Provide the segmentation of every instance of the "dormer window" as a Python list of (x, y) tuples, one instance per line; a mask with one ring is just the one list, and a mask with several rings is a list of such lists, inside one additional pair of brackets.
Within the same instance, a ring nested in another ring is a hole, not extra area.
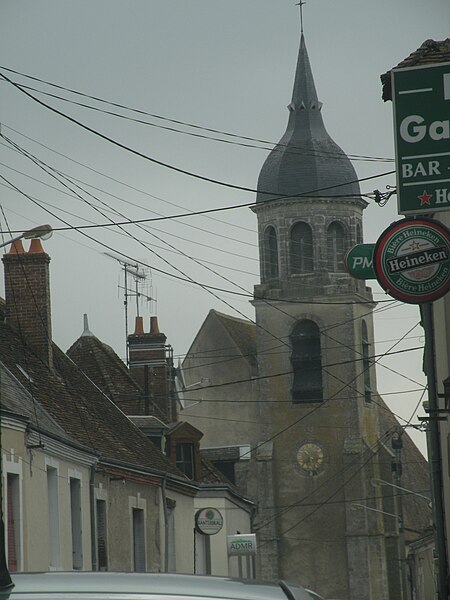
[(177, 468), (181, 471), (190, 479), (194, 479), (195, 472), (194, 455), (194, 447), (193, 443), (176, 443), (176, 464)]

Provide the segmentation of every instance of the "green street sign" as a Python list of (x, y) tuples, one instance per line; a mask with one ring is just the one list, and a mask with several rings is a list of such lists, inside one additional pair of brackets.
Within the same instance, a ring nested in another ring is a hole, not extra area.
[(398, 214), (433, 213), (437, 211), (450, 210), (450, 62), (431, 65), (392, 70), (392, 82), (394, 115), (395, 151), (397, 179)]
[(373, 265), (373, 253), (375, 244), (358, 244), (349, 249), (344, 258), (344, 265), (347, 272), (354, 277), (360, 279), (375, 279), (376, 277)]

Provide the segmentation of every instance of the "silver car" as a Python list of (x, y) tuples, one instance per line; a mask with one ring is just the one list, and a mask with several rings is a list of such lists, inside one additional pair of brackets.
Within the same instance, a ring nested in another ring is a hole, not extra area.
[(138, 573), (127, 574), (106, 572), (101, 573), (72, 572), (68, 573), (53, 572), (43, 573), (12, 574), (14, 587), (9, 590), (0, 591), (0, 600), (311, 600), (309, 594), (300, 586), (283, 582), (273, 583), (250, 580), (243, 580), (212, 576)]

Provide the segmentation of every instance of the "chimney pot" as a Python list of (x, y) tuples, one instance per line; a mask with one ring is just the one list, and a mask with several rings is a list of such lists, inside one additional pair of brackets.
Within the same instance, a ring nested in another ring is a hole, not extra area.
[(41, 240), (38, 238), (33, 238), (31, 241), (29, 249), (29, 253), (43, 253), (45, 252), (42, 245)]
[(158, 320), (157, 316), (151, 316), (150, 319), (150, 334), (157, 335), (161, 334), (160, 333), (159, 327), (158, 324)]
[(8, 254), (21, 254), (25, 253), (25, 252), (21, 238), (17, 240), (12, 243), (9, 251)]
[(135, 330), (134, 335), (143, 335), (144, 333), (143, 321), (143, 317), (141, 316), (136, 316), (135, 321)]

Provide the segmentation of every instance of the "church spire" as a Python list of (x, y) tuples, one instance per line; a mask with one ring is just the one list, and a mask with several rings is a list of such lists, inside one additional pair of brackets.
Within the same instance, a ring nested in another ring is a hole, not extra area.
[[(279, 143), (271, 152), (264, 163), (259, 176), (257, 202), (263, 202), (271, 197), (263, 192), (274, 192), (274, 197), (304, 195), (315, 197), (323, 195), (330, 196), (341, 196), (345, 194), (352, 196), (360, 194), (356, 173), (346, 154), (331, 138), (327, 132), (322, 117), (321, 110), (322, 104), (318, 98), (303, 33), (301, 33), (300, 42), (292, 96), (288, 109), (290, 113), (286, 131)], [(322, 194), (317, 190), (325, 190)]]

